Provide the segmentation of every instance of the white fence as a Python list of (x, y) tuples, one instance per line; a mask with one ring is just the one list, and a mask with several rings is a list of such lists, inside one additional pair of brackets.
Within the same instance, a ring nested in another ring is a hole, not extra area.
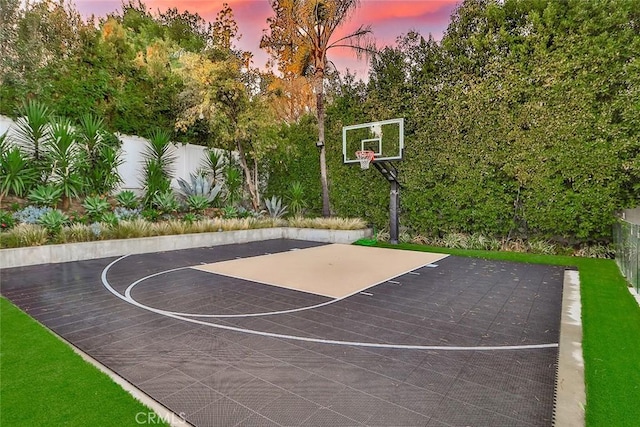
[[(141, 181), (143, 154), (147, 141), (146, 139), (136, 136), (117, 134), (118, 138), (122, 141), (122, 145), (120, 157), (123, 161), (118, 170), (123, 182), (119, 190), (128, 189), (140, 192), (142, 185)], [(190, 175), (196, 171), (201, 165), (204, 158), (205, 147), (188, 144), (173, 144), (171, 154), (175, 156), (176, 160), (174, 164), (174, 178), (172, 181), (172, 187), (176, 189), (178, 188), (177, 180), (181, 178), (188, 180)], [(0, 136), (6, 132), (10, 136), (15, 132), (13, 119), (5, 116), (0, 116)]]

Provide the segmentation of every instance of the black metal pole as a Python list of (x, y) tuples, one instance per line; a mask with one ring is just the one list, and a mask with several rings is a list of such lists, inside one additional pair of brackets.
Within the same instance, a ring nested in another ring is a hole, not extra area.
[(400, 187), (397, 180), (395, 179), (390, 181), (391, 188), (390, 193), (390, 202), (389, 206), (390, 212), (390, 244), (397, 244), (398, 240), (399, 232), (398, 233), (399, 225), (398, 213), (399, 197)]

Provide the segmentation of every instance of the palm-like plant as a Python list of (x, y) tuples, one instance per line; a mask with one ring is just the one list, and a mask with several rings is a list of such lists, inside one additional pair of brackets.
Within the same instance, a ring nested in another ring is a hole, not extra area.
[(36, 170), (29, 165), (29, 160), (18, 147), (9, 148), (4, 143), (4, 134), (0, 141), (0, 146), (3, 146), (0, 155), (0, 203), (6, 195), (12, 193), (19, 197), (23, 196), (35, 181), (37, 176)]
[(211, 186), (216, 185), (220, 181), (225, 165), (225, 159), (222, 150), (217, 149), (213, 148), (208, 148), (205, 152), (205, 156), (202, 162), (202, 169), (211, 179)]
[(171, 151), (170, 133), (164, 130), (158, 129), (151, 133), (147, 146), (143, 154), (143, 186), (145, 190), (144, 202), (145, 206), (150, 206), (156, 194), (167, 192), (170, 188), (170, 183), (173, 176), (173, 168), (176, 158)]
[(91, 114), (87, 114), (81, 117), (79, 125), (76, 131), (77, 139), (85, 156), (86, 161), (83, 166), (82, 171), (86, 181), (85, 184), (87, 194), (105, 194), (112, 190), (118, 184), (122, 182), (121, 178), (118, 173), (117, 168), (122, 162), (119, 156), (117, 148), (109, 144), (110, 139), (114, 139), (116, 144), (120, 141), (114, 137), (110, 138), (111, 135), (106, 131), (103, 119)]
[(298, 75), (311, 75), (316, 96), (316, 110), (318, 121), (318, 138), (317, 145), (320, 149), (320, 162), (323, 208), (323, 213), (325, 217), (330, 215), (329, 197), (325, 149), (324, 145), (325, 139), (324, 78), (331, 64), (327, 57), (327, 50), (340, 47), (354, 49), (357, 55), (375, 53), (375, 47), (368, 39), (371, 32), (370, 26), (361, 26), (354, 32), (332, 41), (336, 29), (343, 24), (359, 5), (360, 0), (301, 0), (297, 1), (269, 0), (276, 16), (268, 18), (270, 30), (262, 37), (261, 47), (266, 48), (278, 62), (281, 70)]
[(84, 157), (77, 142), (71, 123), (68, 119), (61, 118), (51, 121), (51, 135), (45, 142), (47, 163), (50, 165), (49, 178), (56, 186), (62, 190), (62, 205), (63, 209), (68, 209), (71, 198), (78, 197), (81, 193), (83, 186), (82, 176), (80, 172)]
[(51, 128), (49, 124), (50, 116), (50, 110), (43, 104), (34, 100), (29, 100), (19, 108), (20, 117), (16, 120), (16, 131), (15, 138), (16, 142), (32, 160), (34, 166), (37, 170), (43, 167), (43, 163), (46, 162), (44, 150), (44, 146), (46, 142), (50, 137)]

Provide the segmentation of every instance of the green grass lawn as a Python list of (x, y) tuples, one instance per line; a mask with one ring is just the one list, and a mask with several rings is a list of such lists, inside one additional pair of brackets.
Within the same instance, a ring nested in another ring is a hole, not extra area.
[[(142, 413), (146, 416), (149, 410), (97, 369), (83, 360), (63, 342), (1, 297), (0, 305), (0, 426), (68, 425), (75, 426), (115, 426), (136, 425), (136, 415)], [(583, 345), (587, 399), (586, 418), (588, 427), (613, 426), (637, 426), (640, 414), (640, 309), (627, 290), (627, 285), (613, 260), (537, 255), (508, 252), (494, 252), (447, 249), (408, 244), (390, 245), (380, 243), (376, 246), (434, 252), (499, 260), (557, 265), (576, 266), (580, 271), (583, 327)]]
[(0, 426), (128, 426), (140, 424), (167, 425), (150, 410), (94, 366), (86, 362), (65, 343), (5, 299), (0, 297)]
[[(640, 308), (627, 289), (628, 285), (613, 260), (527, 254), (511, 252), (496, 252), (448, 249), (411, 244), (391, 245), (378, 242), (375, 246), (433, 252), (498, 260), (578, 267), (580, 277), (583, 332), (583, 354), (585, 361), (585, 377), (587, 401), (586, 412), (586, 427), (613, 426), (617, 427), (630, 426), (638, 426), (640, 416)], [(365, 240), (364, 244), (371, 244)]]

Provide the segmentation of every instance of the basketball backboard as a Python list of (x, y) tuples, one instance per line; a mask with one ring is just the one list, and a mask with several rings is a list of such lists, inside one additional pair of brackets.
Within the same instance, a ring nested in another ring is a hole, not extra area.
[(343, 127), (343, 160), (345, 164), (356, 163), (361, 162), (356, 155), (356, 151), (369, 150), (374, 151), (375, 155), (373, 162), (383, 161), (402, 160), (404, 147), (404, 118), (387, 120), (353, 125)]

